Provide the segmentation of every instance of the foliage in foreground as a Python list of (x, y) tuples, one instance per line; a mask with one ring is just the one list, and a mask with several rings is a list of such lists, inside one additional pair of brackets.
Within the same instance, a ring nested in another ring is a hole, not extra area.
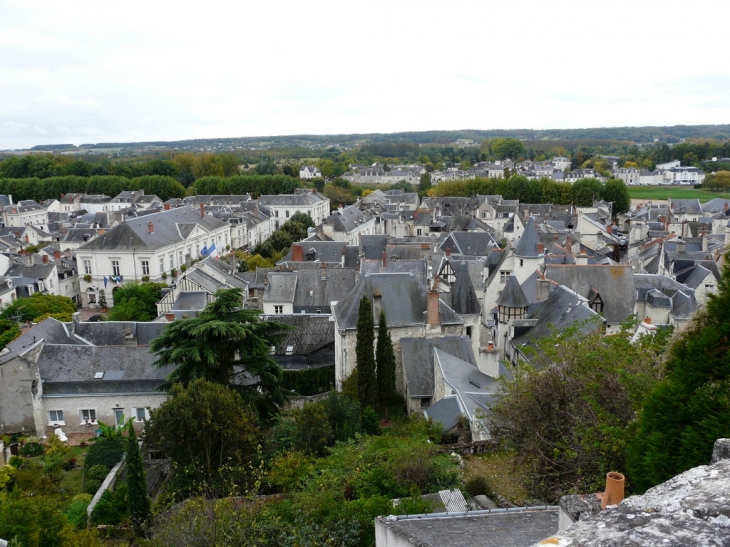
[(652, 390), (646, 399), (640, 416), (638, 434), (631, 444), (629, 468), (640, 492), (693, 467), (709, 463), (715, 439), (730, 437), (730, 320), (727, 313), (730, 308), (730, 266), (726, 263), (717, 293), (711, 296), (705, 309), (700, 312), (690, 327), (680, 335), (671, 348), (666, 367), (667, 377)]
[(420, 419), (393, 428), (381, 436), (359, 436), (354, 440), (337, 444), (328, 456), (316, 459), (299, 452), (283, 452), (272, 463), (268, 472), (258, 480), (264, 483), (276, 482), (288, 497), (264, 500), (253, 496), (212, 501), (196, 498), (188, 500), (176, 510), (158, 518), (151, 543), (156, 546), (169, 545), (280, 545), (284, 546), (317, 545), (374, 546), (374, 517), (394, 512), (391, 498), (403, 498), (397, 513), (418, 513), (427, 511), (430, 504), (412, 496), (454, 486), (458, 483), (458, 463), (452, 456), (438, 453), (437, 447), (430, 441), (440, 437), (440, 431), (430, 423)]
[[(586, 336), (577, 327), (538, 341), (537, 350), (531, 358), (532, 364), (522, 363), (515, 372), (514, 379), (503, 382), (492, 410), (492, 431), (497, 438), (516, 450), (528, 470), (529, 482), (527, 486), (532, 495), (551, 502), (566, 494), (601, 490), (606, 472), (627, 470), (628, 443), (636, 431), (635, 417), (645, 397), (660, 380), (662, 375), (661, 357), (669, 335), (668, 330), (660, 330), (656, 336), (645, 336), (633, 345), (630, 341), (631, 329), (627, 326), (619, 335), (605, 336), (598, 332)], [(633, 477), (628, 476), (630, 489)]]
[(172, 459), (173, 471), (167, 487), (168, 495), (175, 500), (197, 494), (218, 496), (238, 494), (247, 481), (249, 464), (255, 452), (259, 437), (256, 415), (244, 402), (239, 394), (225, 386), (197, 378), (184, 388), (181, 384), (174, 385), (167, 400), (157, 409), (152, 411), (145, 430), (145, 440), (150, 446), (160, 449)]
[(114, 294), (114, 306), (109, 313), (108, 319), (112, 321), (151, 321), (157, 317), (157, 308), (156, 303), (160, 300), (162, 288), (167, 287), (167, 284), (161, 283), (139, 283), (135, 281), (123, 284)]

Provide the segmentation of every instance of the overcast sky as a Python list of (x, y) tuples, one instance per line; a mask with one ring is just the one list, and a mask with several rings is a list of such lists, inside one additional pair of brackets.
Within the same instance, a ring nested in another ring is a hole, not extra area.
[(727, 0), (661, 1), (640, 0), (603, 2), (578, 1), (380, 1), (351, 2), (316, 0), (247, 2), (59, 1), (0, 0), (0, 149), (28, 147), (38, 144), (139, 141), (270, 135), (387, 132), (444, 129), (553, 128), (730, 123), (730, 72), (727, 61), (727, 24), (730, 8)]

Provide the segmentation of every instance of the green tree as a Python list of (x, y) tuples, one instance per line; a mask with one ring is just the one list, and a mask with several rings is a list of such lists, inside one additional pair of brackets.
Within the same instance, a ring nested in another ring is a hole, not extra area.
[(418, 188), (418, 191), (421, 196), (425, 196), (432, 185), (431, 181), (431, 177), (430, 173), (426, 172), (421, 175)]
[(520, 140), (512, 138), (495, 138), (488, 142), (491, 154), (498, 159), (508, 159), (516, 160), (525, 153), (524, 145)]
[(222, 385), (199, 378), (191, 381), (186, 388), (181, 384), (175, 384), (170, 391), (168, 399), (157, 409), (152, 411), (145, 429), (145, 440), (149, 445), (161, 450), (171, 458), (173, 464), (172, 493), (173, 498), (186, 497), (193, 493), (216, 497), (237, 493), (250, 476), (246, 466), (254, 456), (259, 438), (256, 415), (236, 391)]
[(576, 206), (588, 207), (593, 205), (594, 201), (602, 199), (603, 193), (603, 185), (597, 179), (585, 178), (576, 181), (573, 185), (573, 201)]
[(113, 321), (150, 321), (157, 317), (157, 308), (156, 303), (161, 299), (161, 290), (168, 285), (161, 283), (140, 283), (133, 281), (124, 284), (114, 292), (114, 306), (110, 312), (108, 318)]
[(257, 409), (262, 419), (268, 419), (277, 413), (279, 406), (285, 401), (285, 393), (280, 386), (282, 375), (281, 367), (270, 356), (271, 347), (277, 345), (289, 327), (275, 322), (259, 320), (259, 310), (242, 308), (243, 298), (241, 289), (221, 289), (213, 295), (215, 299), (196, 317), (174, 321), (167, 326), (164, 333), (152, 341), (150, 349), (157, 354), (156, 367), (176, 366), (168, 376), (164, 388), (169, 389), (176, 383), (187, 385), (195, 379), (202, 378), (235, 388), (247, 402)]
[(0, 350), (4, 347), (10, 342), (16, 338), (21, 335), (20, 329), (17, 323), (13, 321), (6, 319), (0, 319)]
[(65, 444), (53, 433), (48, 440), (48, 447), (43, 456), (44, 465), (43, 466), (43, 475), (49, 479), (54, 486), (58, 486), (62, 478), (63, 472), (63, 468), (66, 463), (66, 457), (71, 449)]
[(615, 216), (630, 211), (631, 198), (628, 190), (623, 181), (616, 179), (609, 179), (606, 183), (603, 192), (603, 199), (613, 203), (612, 210), (612, 214)]
[(705, 309), (700, 311), (689, 328), (681, 333), (671, 347), (666, 365), (666, 378), (647, 396), (640, 414), (638, 433), (631, 445), (629, 468), (640, 492), (686, 470), (709, 462), (714, 441), (718, 438), (730, 437), (730, 320), (728, 313), (730, 302), (730, 262), (726, 262), (716, 294), (710, 296)]
[(522, 363), (515, 372), (514, 379), (503, 381), (491, 408), (490, 431), (493, 436), (516, 450), (529, 472), (529, 489), (533, 495), (551, 501), (571, 491), (595, 491), (601, 488), (607, 472), (627, 469), (628, 441), (635, 432), (635, 416), (646, 396), (662, 377), (661, 361), (669, 332), (665, 328), (653, 336), (645, 336), (632, 344), (633, 323), (626, 325), (620, 334), (605, 337), (599, 329), (586, 336), (583, 326), (579, 325), (540, 340), (529, 356), (531, 363)]
[(18, 299), (11, 305), (4, 309), (0, 316), (4, 319), (12, 320), (19, 315), (21, 321), (35, 321), (40, 317), (47, 314), (64, 314), (70, 321), (70, 316), (78, 310), (73, 300), (67, 297), (39, 293), (35, 293), (29, 298)]
[(703, 187), (709, 188), (711, 190), (722, 190), (724, 191), (730, 188), (730, 171), (721, 170), (714, 173), (712, 173), (706, 176), (703, 182)]
[(396, 364), (391, 337), (387, 327), (387, 323), (385, 313), (381, 310), (379, 322), (378, 334), (376, 352), (378, 394), (381, 407), (385, 409), (386, 420), (388, 416), (388, 407), (390, 403), (394, 401), (396, 394)]
[(359, 305), (359, 313), (357, 325), (356, 352), (356, 363), (358, 374), (358, 395), (359, 401), (363, 408), (367, 406), (376, 406), (378, 401), (376, 373), (376, 365), (374, 355), (374, 323), (371, 302), (367, 295), (363, 295)]
[(128, 511), (136, 537), (145, 537), (147, 528), (151, 523), (150, 501), (147, 492), (147, 488), (142, 455), (132, 422), (130, 420), (127, 427), (128, 433), (126, 441), (127, 488), (127, 497)]

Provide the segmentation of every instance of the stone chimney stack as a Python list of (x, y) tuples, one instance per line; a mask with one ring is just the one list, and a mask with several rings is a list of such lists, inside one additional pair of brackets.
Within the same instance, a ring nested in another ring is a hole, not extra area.
[(576, 264), (579, 265), (588, 265), (589, 257), (586, 253), (582, 252), (576, 257)]
[(543, 302), (548, 299), (550, 291), (550, 281), (547, 279), (537, 279), (536, 298), (537, 302)]
[(479, 356), (478, 367), (481, 372), (493, 378), (499, 378), (499, 350), (491, 340), (486, 347), (479, 347)]

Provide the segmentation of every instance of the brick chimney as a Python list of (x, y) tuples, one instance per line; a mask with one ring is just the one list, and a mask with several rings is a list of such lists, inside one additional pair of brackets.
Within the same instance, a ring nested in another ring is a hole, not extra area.
[(169, 203), (165, 203), (164, 206), (164, 210), (167, 211), (171, 209), (169, 208), (171, 208)]
[(200, 204), (200, 210), (201, 218), (204, 218), (205, 216), (205, 205), (202, 201)]
[(46, 265), (49, 263), (49, 256), (46, 254), (45, 253), (42, 257), (43, 264)]
[(59, 260), (61, 257), (61, 252), (60, 250), (56, 250), (55, 252), (54, 250), (54, 260)]
[(450, 258), (451, 254), (451, 250), (450, 247), (447, 247), (445, 253), (447, 258)]
[(172, 322), (175, 321), (175, 314), (173, 313), (167, 313), (166, 312), (165, 317), (168, 322)]
[(151, 234), (155, 233), (154, 232), (154, 227), (152, 221), (149, 221), (148, 224), (148, 232)]
[(383, 269), (386, 269), (387, 267), (387, 255), (385, 247), (382, 252), (382, 265)]
[(304, 262), (304, 257), (303, 248), (300, 244), (294, 243), (291, 248), (292, 252), (292, 262)]
[(427, 327), (434, 329), (439, 328), (440, 324), (439, 294), (438, 289), (439, 281), (437, 277), (434, 284), (434, 288), (430, 290), (427, 295)]
[(612, 234), (613, 228), (614, 227), (610, 224), (609, 223), (606, 227), (606, 230), (608, 234)]

